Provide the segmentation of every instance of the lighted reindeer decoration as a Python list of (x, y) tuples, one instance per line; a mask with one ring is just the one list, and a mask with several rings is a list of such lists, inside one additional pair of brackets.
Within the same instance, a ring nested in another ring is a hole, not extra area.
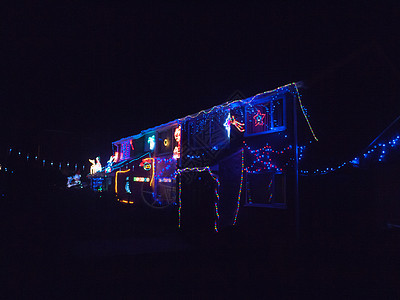
[(89, 159), (89, 162), (92, 164), (90, 168), (90, 174), (93, 174), (101, 171), (102, 167), (100, 161), (100, 157), (96, 157), (96, 159)]

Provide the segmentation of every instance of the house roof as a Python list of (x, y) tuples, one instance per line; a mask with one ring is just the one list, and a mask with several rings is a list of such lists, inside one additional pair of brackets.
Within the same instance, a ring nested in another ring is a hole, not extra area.
[(183, 122), (188, 119), (192, 119), (197, 117), (202, 114), (207, 114), (219, 109), (228, 107), (231, 108), (243, 104), (243, 103), (248, 104), (254, 101), (260, 100), (260, 97), (265, 97), (277, 92), (288, 89), (296, 85), (296, 83), (290, 83), (274, 89), (259, 93), (251, 97), (244, 99), (235, 100), (226, 102), (208, 109), (186, 116), (182, 118), (176, 119), (167, 123), (156, 126), (142, 131), (138, 134), (126, 137), (113, 142), (113, 144), (124, 142), (124, 141), (133, 139), (137, 139), (147, 134), (165, 127), (172, 126)]

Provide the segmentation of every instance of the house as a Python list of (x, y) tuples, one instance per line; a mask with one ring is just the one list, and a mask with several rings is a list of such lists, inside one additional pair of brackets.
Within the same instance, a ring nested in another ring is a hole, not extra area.
[(233, 225), (240, 221), (241, 215), (252, 215), (253, 220), (261, 219), (273, 222), (279, 218), (279, 224), (286, 224), (290, 230), (295, 231), (298, 213), (298, 158), (297, 135), (297, 108), (302, 108), (296, 84), (292, 83), (245, 99), (227, 102), (185, 117), (142, 131), (138, 134), (123, 138), (112, 143), (114, 155), (110, 158), (109, 165), (104, 177), (106, 189), (115, 191), (118, 201), (129, 204), (146, 204), (157, 209), (175, 204), (177, 211), (177, 224), (183, 228), (213, 228), (216, 232), (220, 228)]

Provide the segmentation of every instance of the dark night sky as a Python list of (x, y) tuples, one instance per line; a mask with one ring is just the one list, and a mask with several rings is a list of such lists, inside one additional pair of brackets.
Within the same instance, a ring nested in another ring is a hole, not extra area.
[(21, 144), (21, 148), (35, 143), (44, 130), (65, 131), (87, 143), (80, 155), (95, 155), (117, 139), (224, 102), (238, 89), (246, 97), (295, 81), (304, 81), (307, 87), (302, 93), (313, 124), (322, 144), (336, 145), (350, 153), (371, 140), (400, 113), (398, 84), (400, 80), (398, 53), (400, 49), (398, 34), (399, 5), (386, 5), (363, 6), (348, 4), (336, 5), (324, 3), (316, 6), (285, 1), (275, 5), (239, 4), (210, 5), (164, 4), (145, 5), (126, 1), (26, 1), (12, 4), (5, 8), (1, 23), (1, 37), (2, 59), (0, 94), (2, 101), (2, 118), (1, 135), (3, 144)]

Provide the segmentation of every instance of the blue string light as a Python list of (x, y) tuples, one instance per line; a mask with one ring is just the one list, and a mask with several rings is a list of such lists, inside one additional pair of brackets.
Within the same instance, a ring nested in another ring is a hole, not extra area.
[(308, 176), (325, 175), (336, 171), (346, 166), (358, 166), (363, 159), (364, 161), (371, 160), (376, 160), (379, 162), (383, 162), (386, 158), (386, 157), (393, 149), (399, 145), (400, 135), (397, 135), (388, 141), (383, 143), (379, 143), (374, 145), (373, 144), (364, 152), (350, 160), (344, 162), (334, 167), (328, 167), (324, 169), (317, 169), (312, 171), (308, 170), (299, 170), (301, 176)]
[(241, 161), (241, 179), (240, 184), (239, 191), (237, 199), (236, 211), (235, 214), (233, 224), (234, 225), (236, 224), (239, 211), (240, 206), (240, 202), (242, 191), (244, 176), (245, 169), (244, 156), (244, 149), (242, 148), (241, 152), (242, 156)]

